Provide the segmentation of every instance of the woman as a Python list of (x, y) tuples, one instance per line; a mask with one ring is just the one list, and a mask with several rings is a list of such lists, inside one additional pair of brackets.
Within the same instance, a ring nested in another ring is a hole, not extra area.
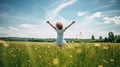
[(65, 42), (63, 35), (64, 37), (64, 34), (65, 30), (69, 28), (71, 25), (75, 23), (75, 21), (72, 21), (72, 23), (63, 29), (63, 27), (62, 23), (58, 22), (56, 23), (56, 27), (54, 27), (48, 20), (47, 22), (50, 26), (56, 30), (57, 34), (56, 44), (61, 48), (65, 43), (66, 45), (66, 40)]

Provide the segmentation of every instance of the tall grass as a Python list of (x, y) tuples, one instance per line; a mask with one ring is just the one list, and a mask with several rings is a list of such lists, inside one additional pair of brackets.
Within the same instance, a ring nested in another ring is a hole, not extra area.
[(53, 43), (41, 42), (7, 42), (9, 45), (9, 47), (5, 48), (1, 46), (0, 47), (0, 67), (120, 67), (120, 43), (70, 43), (66, 44), (59, 52), (58, 46)]

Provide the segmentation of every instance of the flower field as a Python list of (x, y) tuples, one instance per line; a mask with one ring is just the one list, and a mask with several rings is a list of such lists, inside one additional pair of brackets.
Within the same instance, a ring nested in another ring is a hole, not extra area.
[(53, 43), (45, 42), (5, 42), (10, 46), (5, 47), (3, 44), (5, 43), (0, 43), (0, 67), (120, 67), (120, 43), (69, 43), (64, 46), (60, 51), (59, 48), (59, 47)]

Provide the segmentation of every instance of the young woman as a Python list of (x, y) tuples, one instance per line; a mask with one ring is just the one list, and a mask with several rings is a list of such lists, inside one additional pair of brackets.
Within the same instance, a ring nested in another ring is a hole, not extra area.
[(72, 21), (72, 23), (63, 29), (63, 27), (62, 23), (58, 22), (56, 23), (56, 27), (52, 25), (48, 20), (47, 23), (53, 28), (54, 28), (57, 33), (57, 35), (56, 44), (61, 48), (65, 43), (66, 45), (66, 40), (65, 42), (63, 35), (64, 37), (64, 34), (65, 30), (69, 28), (71, 25), (75, 23), (75, 21)]

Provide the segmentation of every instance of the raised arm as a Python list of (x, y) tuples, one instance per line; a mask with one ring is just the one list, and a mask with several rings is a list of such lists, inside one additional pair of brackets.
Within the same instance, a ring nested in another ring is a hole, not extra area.
[(47, 22), (52, 28), (56, 29), (56, 27), (54, 27), (48, 20)]
[(64, 30), (68, 29), (71, 25), (75, 23), (75, 21), (72, 21), (72, 23), (66, 27), (65, 26)]

